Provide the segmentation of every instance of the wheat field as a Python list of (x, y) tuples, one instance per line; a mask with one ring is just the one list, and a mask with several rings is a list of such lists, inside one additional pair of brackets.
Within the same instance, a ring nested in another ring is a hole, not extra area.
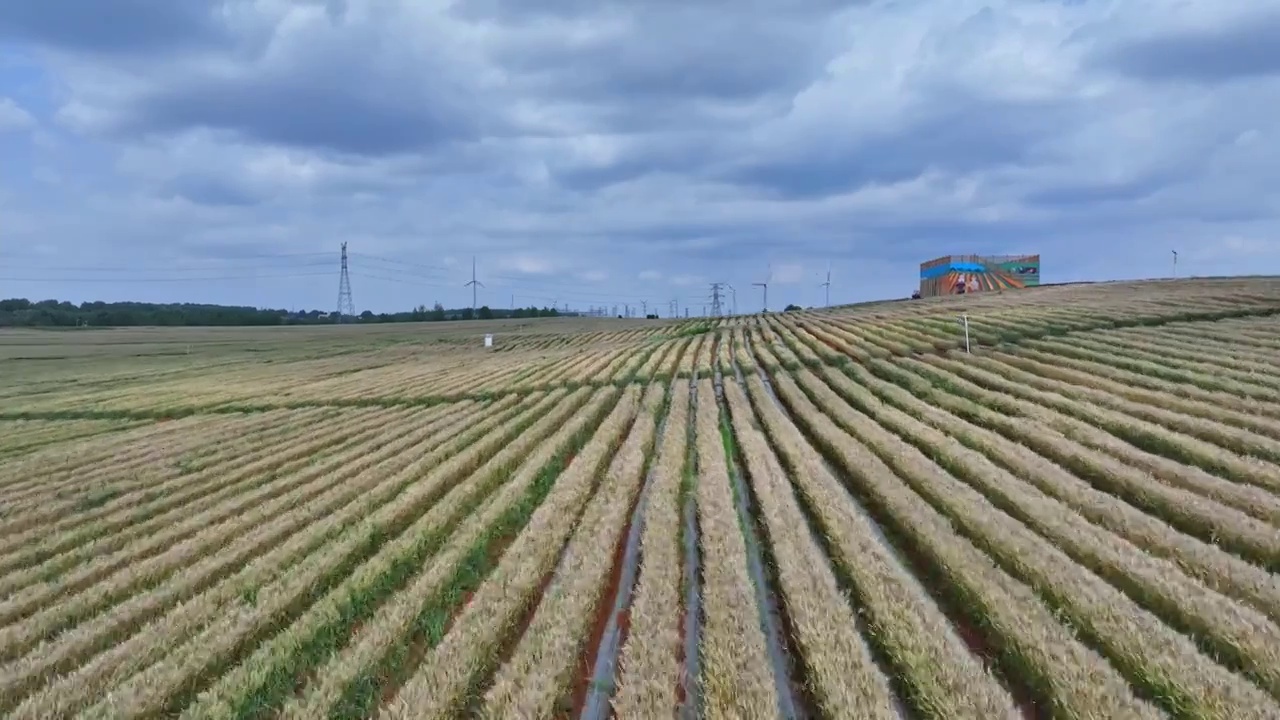
[(1280, 718), (1280, 279), (1241, 278), (1096, 284), (749, 316), (676, 321), (560, 320), (432, 325), (0, 332), (0, 713), (13, 718), (1032, 718)]

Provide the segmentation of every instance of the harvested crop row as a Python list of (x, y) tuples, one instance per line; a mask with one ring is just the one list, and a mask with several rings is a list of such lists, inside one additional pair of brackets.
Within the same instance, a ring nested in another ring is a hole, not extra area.
[(1124, 357), (1147, 362), (1166, 364), (1174, 368), (1231, 379), (1250, 386), (1261, 386), (1280, 392), (1280, 380), (1275, 379), (1276, 366), (1260, 366), (1249, 362), (1233, 354), (1229, 356), (1215, 355), (1210, 352), (1188, 352), (1176, 346), (1144, 342), (1140, 339), (1126, 339), (1103, 336), (1088, 335), (1084, 336), (1072, 336), (1071, 341), (1073, 346), (1089, 352), (1107, 355), (1115, 354)]
[(778, 713), (779, 702), (772, 672), (766, 654), (765, 637), (760, 626), (752, 583), (748, 573), (745, 541), (740, 527), (730, 486), (726, 454), (721, 437), (718, 408), (712, 381), (704, 379), (698, 385), (696, 416), (698, 479), (696, 498), (701, 546), (704, 613), (700, 658), (702, 665), (700, 688), (703, 712), (707, 718), (741, 717), (768, 717)]
[[(1211, 456), (1227, 452), (1222, 458), (1208, 457), (1205, 461), (1228, 463), (1228, 471), (1249, 475), (1254, 463), (1235, 456), (1241, 454), (1271, 461), (1280, 460), (1280, 441), (1207, 418), (1194, 417), (1170, 410), (1163, 406), (1154, 407), (1129, 401), (1101, 391), (1094, 391), (1054, 379), (1041, 377), (1013, 366), (1017, 364), (1011, 357), (997, 352), (991, 358), (981, 357), (971, 359), (971, 364), (994, 372), (1011, 381), (1016, 381), (1054, 393), (1051, 398), (1062, 396), (1086, 401), (1090, 403), (1171, 431), (1196, 438), (1202, 453)], [(1254, 478), (1271, 478), (1275, 480), (1274, 490), (1280, 492), (1280, 473), (1265, 474), (1252, 473)]]
[(657, 348), (654, 344), (642, 342), (638, 344), (629, 344), (623, 351), (623, 361), (617, 365), (603, 371), (598, 381), (611, 383), (628, 382), (635, 377), (639, 370), (647, 361)]
[(745, 466), (761, 508), (777, 568), (779, 584), (807, 672), (810, 687), (826, 717), (894, 718), (898, 715), (890, 685), (858, 633), (858, 624), (820, 547), (816, 543), (788, 485), (782, 469), (763, 435), (750, 424), (751, 410), (742, 389), (734, 381), (724, 383), (724, 393)]
[[(219, 492), (189, 508), (175, 508), (157, 515), (150, 512), (147, 503), (139, 503), (139, 508), (124, 507), (83, 525), (73, 525), (52, 531), (43, 539), (36, 529), (16, 536), (4, 545), (11, 550), (0, 562), (5, 571), (0, 584), (7, 597), (0, 605), (9, 620), (23, 616), (50, 594), (68, 596), (129, 565), (140, 562), (171, 547), (176, 540), (186, 537), (203, 526), (193, 522), (193, 516), (201, 515), (209, 525), (242, 512), (257, 500), (264, 501), (288, 489), (281, 486), (247, 501), (238, 492)], [(326, 445), (343, 438), (335, 427)], [(224, 514), (208, 514), (213, 507), (226, 509)], [(270, 478), (262, 477), (252, 487), (268, 484)], [(23, 549), (20, 541), (25, 540), (30, 544)], [(325, 441), (323, 433), (318, 440)]]
[[(54, 671), (65, 671), (94, 651), (107, 650), (68, 676), (27, 699), (18, 710), (39, 718), (43, 712), (63, 715), (132, 674), (163, 658), (175, 638), (190, 637), (217, 618), (218, 611), (239, 602), (254, 604), (252, 599), (294, 563), (315, 556), (337, 557), (319, 548), (401, 492), (427, 469), (452, 453), (451, 445), (478, 437), (478, 432), (465, 433), (469, 420), (455, 418), (436, 424), (434, 438), (411, 454), (399, 454), (367, 468), (343, 486), (282, 517), (280, 521), (260, 528), (236, 545), (272, 543), (281, 538), (288, 538), (242, 568), (126, 639), (129, 631), (173, 602), (174, 594), (182, 591), (183, 581), (199, 581), (218, 557), (202, 561), (153, 592), (135, 597), (107, 614), (64, 634), (38, 652), (3, 669), (3, 697), (9, 698)], [(348, 545), (358, 549), (368, 542), (356, 536)], [(336, 560), (322, 570), (337, 572), (341, 565)], [(504, 413), (496, 413), (492, 420), (504, 421)], [(536, 413), (536, 406), (525, 409), (526, 414)]]
[(377, 388), (378, 395), (393, 396), (401, 395), (412, 396), (454, 397), (467, 393), (496, 374), (492, 363), (479, 362), (468, 368), (442, 371), (440, 377), (427, 381), (414, 382), (405, 387), (393, 388)]
[(745, 334), (743, 328), (739, 326), (732, 330), (731, 340), (733, 356), (733, 362), (745, 371), (754, 371), (755, 367), (754, 359), (746, 348), (746, 343)]
[(596, 362), (597, 354), (593, 352), (581, 352), (564, 359), (558, 359), (546, 363), (537, 371), (527, 376), (519, 383), (519, 387), (524, 388), (545, 387), (551, 385), (553, 379), (565, 373), (570, 372), (575, 368)]
[(597, 363), (583, 367), (574, 373), (563, 376), (562, 381), (570, 384), (596, 382), (606, 377), (616, 368), (627, 362), (630, 358), (632, 353), (631, 349), (626, 348), (606, 352)]
[(703, 335), (695, 357), (694, 371), (700, 376), (708, 376), (713, 372), (714, 362), (714, 354), (718, 339), (718, 333), (708, 333)]
[(911, 487), (941, 509), (983, 547), (1017, 575), (1029, 582), (1088, 639), (1103, 648), (1109, 657), (1135, 683), (1151, 692), (1173, 711), (1222, 718), (1271, 718), (1280, 714), (1280, 705), (1257, 687), (1202, 655), (1190, 638), (1183, 636), (998, 508), (972, 488), (950, 476), (912, 446), (850, 408), (829, 388), (807, 372), (800, 374), (800, 383), (823, 402), (827, 410), (839, 413), (838, 419), (896, 467)]
[(508, 360), (511, 368), (506, 371), (495, 374), (491, 374), (471, 389), (472, 392), (492, 393), (509, 391), (517, 386), (531, 373), (535, 371), (538, 367), (531, 357), (518, 356)]
[(654, 363), (651, 378), (655, 380), (671, 380), (675, 378), (681, 356), (684, 352), (689, 340), (685, 338), (679, 338), (664, 341), (662, 345), (663, 351)]
[[(1105, 331), (1092, 334), (1089, 339), (1093, 342), (1122, 350), (1129, 347), (1160, 353), (1169, 353), (1172, 358), (1206, 361), (1232, 369), (1248, 371), (1250, 375), (1257, 373), (1274, 374), (1278, 369), (1275, 357), (1275, 348), (1259, 348), (1228, 336), (1206, 332), (1207, 328), (1200, 328), (1198, 335), (1194, 329), (1188, 331), (1189, 335), (1181, 335), (1174, 329), (1165, 327), (1160, 329), (1142, 328), (1129, 328), (1117, 331)], [(1190, 345), (1194, 345), (1194, 352), (1187, 351)]]
[(0, 421), (0, 456), (11, 462), (16, 458), (56, 444), (74, 441), (78, 442), (140, 427), (148, 421), (141, 420), (21, 420), (17, 421)]
[[(465, 520), (430, 564), (407, 588), (393, 596), (359, 632), (353, 642), (319, 668), (303, 694), (286, 701), (281, 716), (303, 718), (327, 712), (329, 716), (365, 716), (375, 710), (381, 684), (391, 678), (392, 688), (415, 670), (412, 646), (419, 643), (431, 648), (438, 642), (454, 604), (461, 601), (461, 595), (480, 581), (481, 571), (475, 556), (488, 551), (503, 533), (514, 532), (556, 479), (554, 462), (567, 451), (573, 451), (581, 436), (589, 433), (589, 425), (600, 417), (610, 394), (598, 389), (588, 407), (558, 429), (547, 441), (523, 448), (528, 453), (507, 483)], [(442, 503), (441, 510), (433, 510), (422, 522), (440, 524), (447, 509)], [(460, 511), (456, 503), (450, 512)]]
[[(1182, 532), (1110, 494), (1098, 490), (1030, 448), (1044, 448), (1056, 455), (1073, 453), (1071, 441), (1032, 419), (1005, 416), (962, 396), (933, 391), (925, 385), (910, 382), (912, 376), (889, 375), (912, 389), (912, 395), (888, 386), (880, 393), (899, 406), (982, 452), (1046, 492), (1076, 508), (1089, 519), (1132, 541), (1148, 552), (1175, 560), (1184, 570), (1216, 590), (1244, 600), (1280, 620), (1280, 586), (1269, 573), (1209, 543)], [(1124, 474), (1123, 465), (1117, 470), (1099, 468), (1099, 473), (1109, 477)], [(939, 371), (920, 365), (916, 372), (929, 375)], [(961, 422), (954, 416), (937, 408), (950, 411), (978, 425)], [(1008, 438), (1023, 439), (1027, 447)], [(1003, 435), (984, 428), (997, 428)]]
[(468, 374), (451, 382), (443, 382), (428, 389), (431, 394), (441, 397), (463, 397), (479, 391), (495, 378), (493, 368), (487, 368), (483, 367), (474, 374)]
[(860, 491), (866, 493), (883, 512), (891, 517), (896, 530), (936, 567), (982, 628), (1002, 650), (1001, 665), (1032, 687), (1055, 714), (1073, 718), (1123, 717), (1130, 718), (1160, 718), (1162, 713), (1134, 696), (1126, 681), (1106, 661), (1076, 639), (1028, 587), (1010, 578), (973, 544), (953, 530), (950, 521), (920, 499), (878, 457), (836, 424), (834, 418), (856, 427), (865, 424), (833, 395), (818, 398), (821, 409), (809, 400), (790, 377), (774, 376), (774, 386), (791, 412), (855, 480)]
[[(744, 332), (745, 337), (748, 345), (755, 348), (771, 348), (770, 344), (765, 338), (761, 328), (758, 326), (750, 326)], [(771, 351), (766, 355), (756, 354), (758, 363), (769, 369), (773, 369), (780, 366), (780, 362), (776, 356)]]
[(806, 344), (800, 342), (789, 326), (771, 317), (768, 321), (773, 325), (778, 336), (782, 341), (794, 354), (800, 363), (810, 367), (820, 365), (824, 362), (813, 349)]
[(1247, 414), (1254, 414), (1272, 419), (1280, 418), (1280, 407), (1268, 401), (1244, 397), (1219, 389), (1206, 389), (1181, 381), (1169, 380), (1119, 368), (1103, 363), (1064, 357), (1020, 346), (1017, 350), (1017, 356), (1076, 370), (1139, 388), (1145, 388), (1216, 405)]
[[(1280, 532), (1275, 527), (1200, 492), (1229, 498), (1240, 496), (1220, 480), (1199, 482), (1194, 478), (1171, 475), (1173, 481), (1185, 482), (1191, 490), (1154, 481), (1146, 474), (1116, 463), (1104, 454), (1077, 445), (1069, 456), (1077, 465), (1090, 470), (1100, 464), (1107, 465), (1110, 476), (1091, 471), (1086, 473), (1088, 478), (1192, 532), (1198, 532), (1266, 564), (1275, 563), (1280, 556)], [(944, 368), (975, 385), (985, 386), (979, 394), (1020, 415), (1032, 418), (1074, 439), (1078, 438), (1087, 445), (1107, 446), (1106, 440), (1092, 424), (1100, 425), (1113, 433), (1138, 425), (1141, 421), (1130, 421), (1128, 425), (1107, 411), (1078, 404), (1060, 396), (1055, 399), (1070, 415), (1032, 403), (1016, 402), (1015, 398), (1024, 395), (1021, 387), (991, 373), (953, 361), (931, 357), (930, 364)], [(1255, 463), (1257, 477), (1275, 473), (1276, 469), (1263, 463)], [(1161, 437), (1159, 428), (1138, 426), (1156, 437)], [(1194, 449), (1192, 438), (1180, 438)], [(985, 388), (991, 388), (1014, 396), (997, 394)], [(1037, 396), (1049, 399), (1047, 392)], [(1125, 454), (1121, 447), (1115, 453)]]
[[(831, 370), (824, 374), (829, 384), (880, 424), (925, 451), (993, 504), (1040, 534), (1067, 555), (1126, 592), (1145, 607), (1212, 644), (1220, 656), (1234, 662), (1264, 686), (1280, 691), (1280, 630), (1263, 614), (1210, 590), (1183, 573), (1175, 563), (1149, 555), (1142, 549), (1087, 521), (1066, 504), (1028, 484), (955, 439), (882, 402), (868, 389)], [(869, 386), (881, 391), (883, 382), (864, 376)], [(962, 488), (964, 494), (980, 507), (979, 495)]]
[(613, 569), (615, 549), (626, 526), (626, 518), (640, 491), (646, 465), (646, 454), (652, 446), (665, 391), (660, 385), (651, 385), (643, 398), (642, 406), (629, 435), (614, 456), (594, 498), (588, 504), (571, 536), (548, 587), (542, 592), (532, 618), (506, 663), (499, 669), (483, 702), (483, 712), (493, 717), (547, 718), (571, 695), (571, 685), (605, 589), (605, 579)]
[[(525, 380), (542, 369), (548, 363), (547, 356), (540, 353), (536, 355), (519, 355), (518, 370), (493, 381), (480, 386), (480, 392), (511, 392), (522, 386)], [(558, 354), (554, 361), (559, 362), (563, 360)]]
[(1150, 359), (1144, 358), (1141, 353), (1130, 352), (1122, 356), (1076, 347), (1070, 343), (1059, 341), (1038, 340), (1027, 342), (1025, 346), (1049, 353), (1113, 366), (1117, 368), (1185, 384), (1190, 384), (1205, 390), (1220, 390), (1246, 398), (1273, 403), (1280, 401), (1280, 388), (1246, 382), (1227, 373), (1208, 370), (1202, 367), (1184, 366), (1166, 362), (1158, 355)]
[[(504, 432), (468, 433), (443, 452), (418, 460), (418, 472), (426, 471), (390, 503), (352, 518), (338, 543), (328, 549), (326, 564), (307, 564), (261, 587), (241, 615), (220, 618), (161, 660), (118, 687), (87, 714), (93, 716), (173, 711), (194, 699), (185, 716), (241, 717), (256, 708), (271, 706), (295, 687), (295, 679), (342, 641), (367, 604), (396, 589), (396, 578), (420, 566), (439, 540), (427, 524), (450, 512), (456, 513), (480, 487), (498, 469), (577, 409), (583, 393), (565, 399), (553, 395), (523, 410)], [(479, 470), (484, 473), (476, 483), (463, 483), (456, 492), (445, 494), (455, 483)], [(252, 654), (232, 670), (218, 677), (239, 655), (253, 649)], [(194, 693), (213, 677), (217, 681), (197, 698)], [(430, 504), (434, 509), (425, 516), (418, 516)], [(281, 626), (284, 632), (271, 636)]]
[(861, 362), (869, 361), (874, 357), (882, 357), (888, 355), (878, 349), (865, 343), (834, 325), (824, 322), (811, 322), (806, 325), (807, 330), (813, 338), (821, 342), (839, 355), (847, 356)]
[[(861, 343), (877, 347), (891, 355), (900, 356), (907, 356), (915, 352), (915, 347), (878, 328), (867, 325), (857, 325), (844, 321), (833, 321), (832, 325), (845, 331), (857, 339)], [(922, 344), (921, 349), (928, 352), (928, 348)]]
[(897, 349), (906, 348), (913, 352), (927, 353), (934, 351), (938, 344), (948, 348), (955, 345), (954, 341), (947, 338), (941, 338), (912, 326), (911, 319), (900, 319), (890, 322), (865, 325), (864, 329), (868, 336), (876, 338), (891, 349)]
[(683, 351), (679, 359), (677, 376), (681, 378), (691, 378), (697, 371), (697, 362), (701, 344), (707, 336), (705, 333), (688, 338)]
[(649, 380), (655, 377), (658, 370), (663, 364), (665, 357), (676, 347), (676, 343), (672, 341), (667, 341), (661, 343), (654, 347), (646, 357), (643, 363), (636, 372), (637, 377), (642, 380)]
[(518, 380), (514, 380), (510, 383), (511, 387), (517, 390), (550, 386), (545, 380), (548, 376), (563, 371), (564, 367), (589, 362), (593, 355), (584, 351), (573, 355), (560, 355), (559, 352), (550, 358), (540, 359), (529, 371), (521, 375)]
[(646, 345), (635, 348), (631, 351), (631, 359), (615, 374), (607, 378), (606, 382), (619, 383), (632, 382), (638, 379), (647, 380), (647, 377), (641, 377), (642, 368), (649, 364), (650, 359), (659, 354), (657, 345)]
[(1087, 372), (1067, 366), (1047, 363), (1030, 357), (1025, 353), (1013, 355), (1001, 353), (991, 355), (1003, 363), (1040, 377), (1056, 380), (1069, 384), (1091, 399), (1102, 397), (1112, 400), (1122, 398), (1131, 402), (1161, 408), (1190, 416), (1210, 419), (1249, 430), (1275, 440), (1280, 440), (1280, 420), (1253, 412), (1244, 412), (1219, 403), (1184, 397), (1167, 391), (1146, 389), (1129, 382), (1110, 379), (1095, 372)]
[[(847, 361), (848, 356), (842, 352), (836, 350), (817, 338), (813, 331), (813, 325), (808, 323), (798, 323), (791, 328), (794, 338), (809, 349), (820, 359), (820, 363), (837, 363)], [(745, 364), (739, 358), (739, 364), (744, 371), (754, 370), (754, 362), (749, 361), (750, 353), (743, 351), (743, 356), (749, 359)]]
[[(284, 522), (257, 527), (266, 519), (314, 498), (324, 498), (327, 503), (341, 503), (360, 489), (345, 487), (343, 480), (368, 466), (395, 455), (423, 441), (436, 431), (435, 425), (410, 421), (401, 435), (393, 437), (375, 453), (369, 453), (370, 448), (358, 446), (346, 453), (337, 473), (315, 472), (311, 481), (246, 513), (211, 526), (160, 554), (128, 567), (85, 590), (0, 629), (0, 657), (9, 660), (30, 649), (39, 640), (96, 615), (113, 603), (129, 597), (143, 587), (152, 591), (141, 596), (153, 612), (159, 602), (173, 603), (191, 595), (230, 573), (256, 555), (276, 536), (285, 534), (289, 525)], [(131, 617), (126, 623), (137, 623), (137, 618)], [(114, 621), (116, 615), (108, 614), (108, 619)]]
[(530, 358), (524, 355), (515, 355), (508, 357), (497, 356), (489, 362), (480, 364), (480, 369), (485, 371), (483, 378), (473, 384), (472, 390), (489, 391), (510, 386), (514, 381), (529, 371), (531, 367)]
[(188, 451), (207, 443), (210, 436), (217, 437), (238, 432), (241, 417), (227, 415), (223, 416), (193, 416), (163, 423), (152, 423), (117, 434), (93, 438), (75, 443), (60, 444), (0, 465), (0, 492), (16, 500), (31, 492), (42, 492), (53, 483), (75, 482), (87, 468), (117, 467), (131, 464), (144, 465), (155, 460), (160, 449), (170, 456)]
[(700, 337), (685, 337), (679, 343), (679, 350), (671, 354), (665, 367), (661, 372), (665, 375), (672, 378), (689, 378), (694, 371), (696, 350)]
[(748, 377), (748, 388), (762, 425), (791, 469), (791, 477), (832, 546), (835, 561), (850, 579), (865, 609), (860, 615), (871, 629), (870, 640), (880, 644), (908, 691), (908, 702), (925, 717), (950, 718), (1004, 718), (1015, 712), (1009, 695), (968, 649), (930, 597), (879, 539), (879, 531), (868, 517), (854, 508), (850, 498), (819, 455), (772, 400), (759, 377)]
[(518, 626), (522, 615), (535, 604), (538, 587), (553, 569), (576, 520), (594, 492), (597, 476), (632, 424), (639, 404), (640, 389), (634, 386), (624, 390), (621, 399), (586, 446), (575, 457), (543, 503), (536, 510), (505, 552), (494, 570), (459, 614), (439, 644), (432, 649), (387, 712), (390, 718), (458, 718), (468, 697), (498, 661), (504, 642), (523, 629)]
[[(1253, 323), (1231, 323), (1226, 320), (1213, 323), (1189, 324), (1172, 324), (1164, 326), (1157, 331), (1151, 331), (1152, 335), (1160, 336), (1190, 344), (1198, 344), (1206, 341), (1239, 347), (1260, 358), (1274, 357), (1275, 351), (1280, 350), (1280, 338), (1275, 330)], [(1141, 337), (1149, 337), (1147, 330), (1137, 333)]]
[(602, 369), (624, 357), (619, 350), (600, 350), (586, 353), (587, 362), (572, 364), (565, 364), (557, 368), (542, 381), (549, 385), (567, 385), (596, 377)]
[(619, 661), (620, 688), (611, 703), (617, 716), (621, 719), (671, 717), (676, 709), (681, 631), (674, 608), (681, 607), (681, 550), (679, 540), (679, 492), (687, 453), (690, 392), (688, 384), (679, 381), (673, 386), (669, 415), (656, 461), (656, 471), (645, 510), (641, 539), (641, 559), (635, 592), (630, 611), (630, 627)]
[(733, 370), (733, 357), (730, 346), (729, 336), (725, 336), (717, 345), (715, 352), (715, 369), (720, 372), (726, 374), (732, 374)]
[[(284, 478), (258, 484), (250, 492), (233, 494), (195, 515), (182, 513), (161, 523), (140, 523), (119, 533), (94, 537), (89, 543), (50, 559), (40, 565), (7, 574), (0, 583), (10, 594), (0, 604), (0, 619), (7, 623), (23, 617), (56, 596), (62, 596), (65, 605), (72, 593), (88, 592), (85, 598), (96, 596), (103, 580), (114, 573), (114, 584), (127, 576), (144, 583), (143, 578), (159, 578), (184, 562), (183, 558), (202, 555), (203, 549), (222, 542), (220, 532), (230, 532), (245, 519), (244, 512), (259, 512), (264, 502), (279, 504), (280, 496), (309, 487), (328, 470), (337, 466), (333, 460), (318, 465), (305, 458), (289, 464), (267, 456), (251, 471), (269, 475), (273, 472), (285, 471)], [(344, 452), (349, 456), (366, 453), (398, 438), (395, 434), (389, 436), (377, 427), (353, 436), (339, 432), (322, 440), (321, 448)], [(414, 417), (410, 412), (385, 412), (380, 416), (391, 421)], [(45, 569), (60, 569), (50, 577), (44, 577)], [(371, 441), (375, 444), (362, 450), (360, 444)], [(63, 567), (75, 568), (69, 573), (61, 571)], [(82, 556), (87, 562), (76, 564)], [(76, 536), (76, 542), (87, 538)]]
[[(223, 452), (209, 456), (207, 469), (191, 468), (153, 477), (146, 474), (127, 476), (120, 484), (105, 483), (89, 495), (94, 507), (80, 512), (68, 512), (72, 507), (85, 508), (85, 497), (59, 502), (50, 498), (43, 502), (48, 511), (27, 511), (40, 526), (19, 532), (15, 529), (0, 540), (0, 572), (6, 573), (14, 568), (28, 566), (87, 541), (110, 538), (114, 544), (127, 535), (141, 535), (148, 531), (139, 524), (162, 513), (200, 499), (211, 504), (211, 497), (238, 493), (234, 472), (265, 457), (284, 462), (289, 454), (280, 452), (278, 442), (310, 431), (312, 443), (322, 440), (341, 428), (342, 421), (335, 419), (324, 421), (316, 417), (311, 426), (293, 425), (254, 435), (252, 446), (227, 447)], [(128, 527), (128, 533), (111, 534)], [(199, 504), (188, 509), (198, 512)], [(310, 449), (325, 447), (322, 443)]]
[(1192, 488), (1214, 496), (1246, 503), (1238, 507), (1247, 511), (1256, 496), (1266, 490), (1280, 493), (1280, 468), (1266, 460), (1280, 458), (1280, 442), (1239, 428), (1158, 408), (1139, 405), (1098, 392), (1081, 391), (1078, 387), (1056, 380), (1041, 378), (994, 359), (976, 358), (969, 362), (975, 378), (998, 377), (1003, 387), (1017, 388), (1016, 394), (1026, 397), (1033, 393), (1044, 401), (1038, 404), (1086, 422), (1150, 451), (1223, 476), (1203, 487)]

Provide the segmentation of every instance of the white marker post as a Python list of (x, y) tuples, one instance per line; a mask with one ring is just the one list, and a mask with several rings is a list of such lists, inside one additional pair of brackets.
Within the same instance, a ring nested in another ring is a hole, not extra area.
[(971, 354), (970, 346), (969, 323), (967, 313), (961, 315), (961, 321), (964, 327), (965, 347), (966, 354)]
[(493, 334), (485, 334), (484, 339), (484, 348), (493, 348)]

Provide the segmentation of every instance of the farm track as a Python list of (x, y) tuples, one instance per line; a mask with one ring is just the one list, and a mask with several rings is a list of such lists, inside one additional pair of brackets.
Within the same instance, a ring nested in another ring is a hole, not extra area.
[[(1201, 718), (1280, 718), (1280, 362), (1280, 285), (1264, 279), (1083, 286), (839, 309), (572, 331), (516, 329), (483, 354), (469, 338), (402, 338), (366, 349), (279, 345), (242, 354), (222, 338), (177, 356), (124, 347), (93, 376), (92, 348), (41, 348), (35, 335), (12, 353), (52, 359), (10, 362), (24, 385), (0, 385), (0, 599), (0, 711), (11, 717), (357, 718), (552, 717)], [(957, 306), (969, 314), (972, 354), (965, 353)], [(154, 349), (150, 334), (118, 336)]]

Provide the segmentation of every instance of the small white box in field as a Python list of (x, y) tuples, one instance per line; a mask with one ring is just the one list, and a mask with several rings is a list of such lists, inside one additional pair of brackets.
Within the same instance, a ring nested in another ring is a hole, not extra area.
[(486, 334), (484, 337), (484, 348), (491, 348), (493, 345), (493, 334)]

